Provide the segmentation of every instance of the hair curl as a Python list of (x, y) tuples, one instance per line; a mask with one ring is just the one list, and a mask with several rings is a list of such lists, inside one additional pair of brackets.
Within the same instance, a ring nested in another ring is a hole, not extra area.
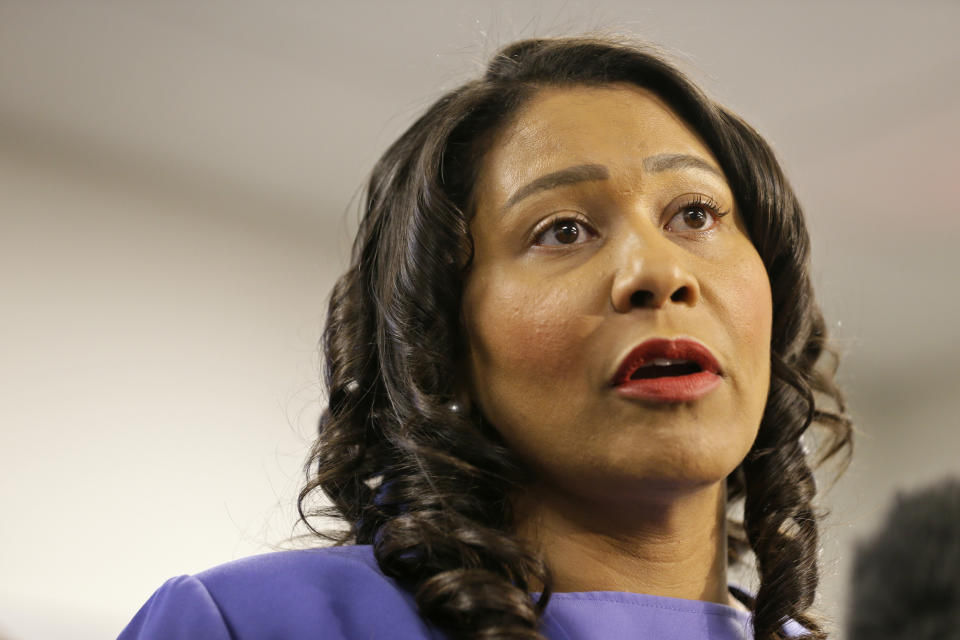
[[(770, 280), (773, 305), (770, 390), (756, 441), (744, 461), (727, 479), (729, 505), (744, 499), (743, 519), (728, 519), (728, 552), (731, 565), (753, 550), (761, 586), (750, 603), (756, 640), (778, 639), (781, 627), (790, 617), (805, 626), (812, 640), (827, 637), (816, 617), (809, 613), (818, 583), (818, 517), (812, 503), (816, 490), (812, 468), (845, 449), (844, 467), (852, 452), (852, 427), (834, 377), (837, 366), (817, 367), (827, 346), (825, 323), (814, 298), (808, 267), (809, 240), (801, 208), (766, 141), (740, 118), (713, 101), (656, 51), (644, 45), (607, 38), (580, 37), (518, 41), (495, 54), (484, 76), (443, 95), (388, 150), (373, 169), (348, 271), (337, 281), (330, 298), (323, 343), (328, 400), (307, 465), (308, 481), (299, 496), (300, 517), (313, 533), (336, 544), (372, 544), (380, 568), (414, 594), (422, 617), (457, 638), (543, 638), (536, 630), (552, 591), (549, 566), (511, 535), (512, 515), (508, 494), (528, 480), (528, 473), (489, 423), (476, 410), (460, 416), (445, 408), (454, 397), (455, 363), (463, 345), (459, 314), (463, 281), (474, 252), (469, 227), (471, 189), (486, 141), (539, 87), (631, 83), (656, 93), (702, 137), (721, 165)], [(800, 437), (815, 423), (828, 433), (820, 460), (812, 461)], [(348, 530), (321, 533), (309, 521), (318, 515), (346, 521)], [(333, 506), (307, 504), (319, 488)], [(532, 599), (529, 586), (544, 584), (541, 598)]]

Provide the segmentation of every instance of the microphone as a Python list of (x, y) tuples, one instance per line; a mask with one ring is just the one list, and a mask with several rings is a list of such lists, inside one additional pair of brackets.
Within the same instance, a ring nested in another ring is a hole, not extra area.
[(880, 531), (872, 537), (858, 543), (854, 558), (846, 629), (848, 640), (960, 640), (960, 478), (948, 477), (938, 483), (910, 493), (899, 492)]

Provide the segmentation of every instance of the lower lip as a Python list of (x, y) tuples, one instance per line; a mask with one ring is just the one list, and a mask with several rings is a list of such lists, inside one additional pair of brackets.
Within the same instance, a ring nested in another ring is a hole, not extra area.
[(682, 376), (667, 376), (655, 378), (628, 380), (616, 386), (616, 390), (622, 397), (662, 402), (671, 402), (675, 403), (693, 401), (703, 397), (719, 386), (723, 380), (719, 375), (706, 371)]

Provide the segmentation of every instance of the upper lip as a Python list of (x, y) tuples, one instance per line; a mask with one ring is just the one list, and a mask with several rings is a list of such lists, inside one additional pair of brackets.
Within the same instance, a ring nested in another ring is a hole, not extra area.
[(706, 346), (694, 340), (683, 338), (676, 339), (656, 338), (651, 338), (634, 347), (622, 360), (612, 379), (612, 384), (616, 386), (626, 381), (639, 367), (643, 366), (653, 359), (658, 358), (680, 359), (695, 362), (704, 370), (718, 375), (722, 374), (717, 360)]

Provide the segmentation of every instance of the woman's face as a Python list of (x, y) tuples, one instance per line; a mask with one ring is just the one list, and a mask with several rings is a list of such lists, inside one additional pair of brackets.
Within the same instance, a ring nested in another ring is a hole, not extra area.
[[(741, 463), (756, 437), (768, 391), (772, 304), (767, 273), (747, 233), (719, 164), (699, 137), (654, 94), (628, 84), (603, 87), (550, 88), (539, 91), (497, 135), (482, 161), (472, 200), (475, 256), (466, 280), (461, 310), (468, 350), (463, 366), (471, 400), (543, 483), (596, 500), (628, 500), (642, 489), (674, 490), (721, 481)], [(695, 400), (625, 396), (611, 381), (622, 359), (636, 346), (650, 338), (692, 338), (709, 349), (720, 365), (719, 385)]]

